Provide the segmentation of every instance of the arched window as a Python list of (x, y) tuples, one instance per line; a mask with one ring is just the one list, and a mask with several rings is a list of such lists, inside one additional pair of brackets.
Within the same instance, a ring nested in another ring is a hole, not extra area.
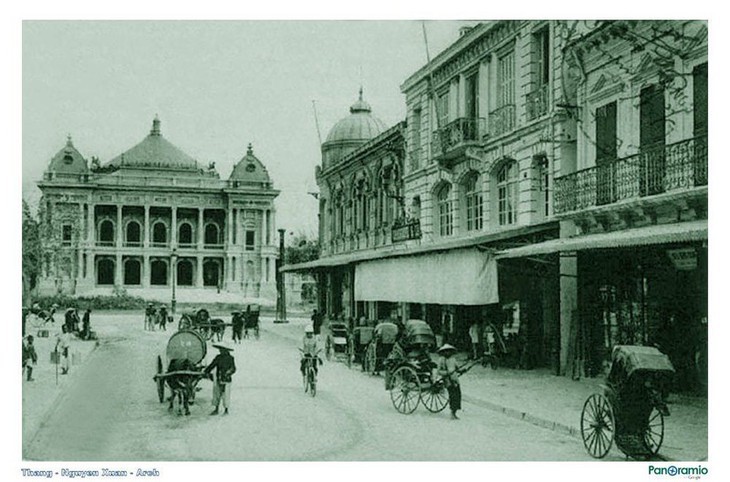
[(110, 220), (107, 219), (102, 221), (99, 226), (99, 240), (101, 244), (108, 245), (113, 245), (115, 236), (114, 235), (114, 223)]
[(167, 264), (165, 261), (157, 259), (158, 260), (152, 260), (150, 264), (150, 285), (166, 285), (168, 282), (168, 273)]
[(177, 286), (193, 286), (193, 263), (188, 259), (181, 259), (177, 261)]
[(518, 165), (516, 161), (511, 161), (501, 166), (497, 174), (498, 210), (499, 225), (508, 225), (515, 224), (517, 220), (518, 192)]
[(192, 227), (190, 223), (184, 222), (179, 226), (178, 240), (179, 244), (184, 245), (189, 245), (193, 244), (193, 236)]
[(450, 236), (453, 232), (453, 208), (452, 203), (449, 198), (451, 190), (451, 184), (446, 183), (437, 190), (436, 200), (439, 224), (439, 234), (442, 236)]
[(217, 225), (213, 223), (210, 223), (205, 226), (204, 237), (204, 241), (206, 245), (212, 245), (219, 244), (219, 230)]
[(165, 245), (167, 242), (167, 229), (166, 225), (162, 222), (156, 222), (153, 226), (153, 231), (152, 229), (153, 237), (153, 244), (158, 245)]
[(102, 285), (114, 285), (115, 265), (115, 260), (107, 258), (102, 258), (97, 263), (97, 284)]
[(463, 185), (464, 195), (464, 203), (466, 218), (466, 227), (467, 231), (481, 230), (483, 225), (483, 199), (481, 189), (480, 177), (478, 173), (473, 173), (467, 176)]
[(126, 244), (132, 246), (137, 246), (141, 245), (141, 224), (135, 221), (130, 221), (126, 227)]
[(139, 260), (135, 259), (129, 259), (124, 262), (124, 285), (141, 285), (141, 264)]

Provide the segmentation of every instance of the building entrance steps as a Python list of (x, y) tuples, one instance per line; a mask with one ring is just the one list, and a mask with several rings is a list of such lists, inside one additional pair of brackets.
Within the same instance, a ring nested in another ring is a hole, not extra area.
[[(556, 376), (548, 369), (525, 370), (484, 367), (478, 365), (462, 376), (463, 401), (465, 402), (464, 419), (468, 419), (469, 404), (484, 407), (544, 428), (575, 437), (577, 443), (582, 444), (580, 429), (580, 418), (584, 403), (590, 395), (601, 391), (600, 385), (606, 383), (603, 377), (574, 380), (568, 377)], [(689, 461), (706, 460), (708, 455), (708, 418), (707, 399), (679, 394), (670, 394), (668, 401), (670, 416), (665, 419), (665, 435), (660, 455), (668, 460)], [(275, 325), (265, 321), (264, 329), (285, 338), (299, 342), (304, 333), (304, 325), (310, 322), (306, 318), (295, 317), (287, 325)], [(461, 353), (457, 355), (460, 364), (466, 362), (467, 354)]]

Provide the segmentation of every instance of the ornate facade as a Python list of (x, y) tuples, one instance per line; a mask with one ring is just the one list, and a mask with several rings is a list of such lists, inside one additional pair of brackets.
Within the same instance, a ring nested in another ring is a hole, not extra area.
[(162, 136), (159, 119), (154, 119), (151, 133), (138, 144), (103, 165), (94, 157), (89, 164), (69, 138), (66, 144), (51, 160), (42, 180), (38, 184), (42, 192), (40, 209), (43, 255), (39, 295), (59, 294), (80, 295), (109, 294), (121, 289), (148, 299), (168, 300), (174, 291), (180, 301), (218, 301), (254, 299), (275, 299), (275, 260), (277, 256), (274, 200), (278, 194), (263, 164), (255, 157), (251, 146), (226, 180), (221, 179), (213, 163), (205, 168)]

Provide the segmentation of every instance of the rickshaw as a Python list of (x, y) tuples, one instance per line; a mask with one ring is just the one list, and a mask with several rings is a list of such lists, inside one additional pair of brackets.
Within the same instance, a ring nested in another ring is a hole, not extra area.
[(349, 368), (351, 366), (352, 358), (352, 342), (347, 325), (343, 323), (333, 322), (329, 324), (329, 332), (325, 342), (325, 355), (328, 361), (334, 356), (337, 360), (344, 360)]
[(248, 309), (244, 314), (244, 329), (243, 338), (249, 338), (249, 329), (253, 332), (255, 339), (259, 340), (260, 332), (259, 327), (260, 309), (260, 305), (248, 305)]
[(367, 371), (365, 364), (365, 357), (367, 348), (373, 338), (374, 328), (370, 326), (358, 326), (353, 329), (352, 338), (352, 342), (353, 362), (357, 364), (361, 364), (363, 371)]
[(403, 414), (409, 414), (416, 410), (420, 401), (430, 412), (435, 413), (441, 412), (448, 405), (448, 394), (443, 381), (434, 374), (436, 365), (431, 359), (430, 353), (435, 346), (435, 337), (431, 327), (423, 320), (409, 320), (405, 325), (403, 336), (394, 345), (384, 364), (385, 372), (385, 388), (390, 391), (391, 402), (397, 411)]
[(619, 345), (614, 347), (612, 354), (612, 361), (606, 384), (601, 393), (592, 394), (585, 402), (581, 416), (581, 432), (583, 441), (587, 451), (594, 458), (606, 457), (615, 439), (617, 448), (628, 457), (647, 459), (656, 456), (662, 444), (664, 436), (664, 417), (669, 415), (665, 399), (675, 371), (668, 357), (654, 347)]
[(363, 364), (363, 370), (368, 373), (374, 375), (378, 374), (383, 368), (383, 363), (390, 353), (398, 337), (399, 329), (395, 323), (389, 322), (381, 322), (375, 328), (372, 339), (367, 347)]
[(207, 309), (203, 308), (196, 311), (189, 311), (182, 314), (178, 324), (178, 330), (193, 330), (199, 333), (205, 340), (212, 340), (215, 335), (218, 341), (222, 340), (227, 324), (221, 319), (211, 319), (210, 315)]

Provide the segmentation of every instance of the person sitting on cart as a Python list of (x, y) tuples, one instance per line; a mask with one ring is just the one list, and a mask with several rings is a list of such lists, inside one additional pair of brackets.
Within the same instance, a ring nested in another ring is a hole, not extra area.
[(314, 368), (316, 374), (318, 371), (318, 364), (322, 363), (321, 359), (318, 358), (317, 354), (318, 350), (317, 343), (317, 339), (314, 335), (314, 329), (312, 325), (307, 325), (305, 328), (305, 334), (302, 341), (302, 357), (300, 363), (300, 371), (304, 377), (307, 358), (315, 358)]
[(457, 351), (455, 347), (449, 344), (445, 344), (438, 350), (438, 354), (442, 356), (438, 364), (438, 372), (444, 381), (447, 390), (449, 395), (449, 402), (451, 413), (451, 418), (455, 420), (459, 418), (456, 412), (461, 409), (461, 390), (459, 380), (459, 370), (456, 363), (455, 355)]

